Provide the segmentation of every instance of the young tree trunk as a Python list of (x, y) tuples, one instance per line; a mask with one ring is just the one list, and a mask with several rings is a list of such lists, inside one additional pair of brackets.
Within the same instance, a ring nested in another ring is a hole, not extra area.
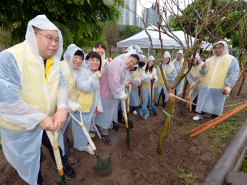
[(238, 97), (240, 95), (243, 85), (245, 81), (246, 76), (245, 71), (242, 76), (243, 76), (241, 84), (237, 95)]

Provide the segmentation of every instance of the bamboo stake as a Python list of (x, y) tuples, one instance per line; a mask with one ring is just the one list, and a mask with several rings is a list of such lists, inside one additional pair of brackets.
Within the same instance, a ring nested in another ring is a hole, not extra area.
[(231, 91), (232, 92), (240, 79), (243, 74), (244, 70), (244, 68), (239, 75), (235, 84), (232, 88)]
[(222, 115), (204, 124), (188, 132), (186, 133), (188, 134), (192, 134), (190, 133), (196, 132), (189, 137), (194, 137), (206, 131), (222, 122), (234, 115), (246, 108), (247, 108), (247, 102), (243, 104), (239, 106), (234, 109), (233, 109)]
[(239, 96), (241, 92), (243, 85), (245, 81), (245, 77), (246, 75), (247, 74), (243, 73), (243, 77), (242, 82), (239, 89), (237, 96)]

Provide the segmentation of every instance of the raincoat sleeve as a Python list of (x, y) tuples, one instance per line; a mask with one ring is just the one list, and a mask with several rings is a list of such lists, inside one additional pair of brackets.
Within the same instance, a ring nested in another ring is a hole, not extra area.
[(47, 115), (39, 111), (35, 108), (23, 101), (21, 97), (22, 88), (21, 83), (21, 77), (20, 79), (21, 74), (18, 66), (14, 56), (10, 52), (4, 51), (0, 53), (1, 62), (0, 63), (0, 95), (1, 93), (0, 100), (0, 116), (6, 121), (16, 126), (21, 127), (25, 127), (27, 131), (34, 129), (36, 125), (44, 119)]
[(67, 108), (68, 96), (68, 88), (66, 79), (63, 73), (62, 72), (61, 68), (60, 70), (59, 85), (57, 95), (57, 109), (62, 108)]
[(187, 79), (189, 83), (189, 84), (193, 84), (194, 83), (194, 79), (192, 75), (189, 73), (187, 75)]
[[(208, 71), (208, 68), (204, 69), (204, 71), (201, 67), (199, 70), (199, 72), (201, 75), (205, 75)], [(207, 61), (206, 59), (205, 64)]]
[(226, 78), (225, 82), (227, 86), (232, 87), (234, 86), (237, 80), (239, 73), (240, 73), (239, 66), (238, 62), (236, 58), (233, 58), (232, 62), (231, 62), (229, 70), (227, 74), (227, 78)]
[(123, 62), (121, 60), (119, 61), (115, 61), (110, 64), (112, 65), (108, 65), (108, 74), (109, 86), (113, 95), (115, 99), (121, 99), (125, 97), (126, 96), (125, 89), (125, 85), (124, 87), (125, 81), (125, 77), (122, 81), (120, 78), (120, 76), (125, 76), (126, 78), (127, 72), (127, 71), (125, 67)]
[(82, 68), (80, 70), (79, 68), (78, 75), (76, 81), (76, 85), (79, 90), (87, 94), (89, 94), (93, 92), (98, 88), (99, 88), (100, 84), (99, 86), (99, 81), (95, 74), (91, 75), (93, 76), (88, 77), (88, 74), (90, 74), (85, 71), (88, 69)]
[(149, 82), (150, 84), (150, 74), (149, 73), (147, 74), (146, 75), (145, 71), (144, 69), (141, 75), (141, 76), (144, 80), (144, 82)]
[(157, 83), (158, 79), (158, 75), (156, 73), (156, 69), (154, 67), (153, 70), (152, 75), (155, 75), (155, 79), (154, 82)]

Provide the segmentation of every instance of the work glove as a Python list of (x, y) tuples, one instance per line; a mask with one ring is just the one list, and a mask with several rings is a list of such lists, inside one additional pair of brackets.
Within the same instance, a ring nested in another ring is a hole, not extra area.
[(125, 96), (121, 99), (124, 101), (126, 101), (128, 97), (128, 95), (126, 93)]
[(153, 79), (153, 75), (152, 74), (149, 76), (151, 81)]
[(100, 71), (97, 71), (94, 73), (95, 77), (99, 79), (102, 75), (101, 75)]
[(153, 79), (156, 79), (156, 75), (154, 73), (152, 76)]
[(228, 86), (226, 86), (225, 89), (226, 96), (230, 96), (229, 95), (231, 91), (231, 88)]
[(144, 80), (141, 76), (140, 78), (142, 83)]
[(81, 109), (81, 105), (70, 100), (68, 102), (68, 111), (73, 111), (71, 112), (79, 111), (77, 112), (81, 111), (82, 107)]
[(129, 85), (126, 81), (125, 86), (125, 88), (129, 88)]

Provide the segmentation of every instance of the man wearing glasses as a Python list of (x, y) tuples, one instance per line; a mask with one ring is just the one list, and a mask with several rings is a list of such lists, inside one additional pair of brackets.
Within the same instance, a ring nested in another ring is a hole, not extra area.
[[(66, 114), (68, 94), (67, 84), (60, 68), (60, 60), (63, 48), (62, 37), (60, 30), (51, 22), (47, 19), (45, 15), (40, 15), (29, 21), (24, 42), (16, 45), (0, 53), (0, 110), (0, 128), (4, 155), (8, 161), (17, 171), (23, 180), (30, 184), (43, 184), (40, 168), (42, 159), (41, 143), (48, 149), (53, 160), (55, 162), (52, 146), (44, 130), (55, 130), (59, 131), (66, 121)], [(66, 162), (65, 156), (62, 158), (64, 173), (67, 178), (74, 178), (76, 174), (74, 170)]]
[(197, 104), (203, 106), (197, 106), (196, 108), (197, 116), (193, 117), (193, 120), (203, 119), (205, 112), (211, 113), (211, 120), (221, 115), (222, 115), (224, 103), (226, 98), (230, 93), (232, 88), (236, 82), (239, 74), (239, 65), (237, 59), (228, 53), (228, 47), (225, 41), (220, 41), (213, 45), (214, 56), (208, 59), (202, 66), (199, 70), (200, 73), (205, 76), (203, 79), (202, 86), (199, 93)]

